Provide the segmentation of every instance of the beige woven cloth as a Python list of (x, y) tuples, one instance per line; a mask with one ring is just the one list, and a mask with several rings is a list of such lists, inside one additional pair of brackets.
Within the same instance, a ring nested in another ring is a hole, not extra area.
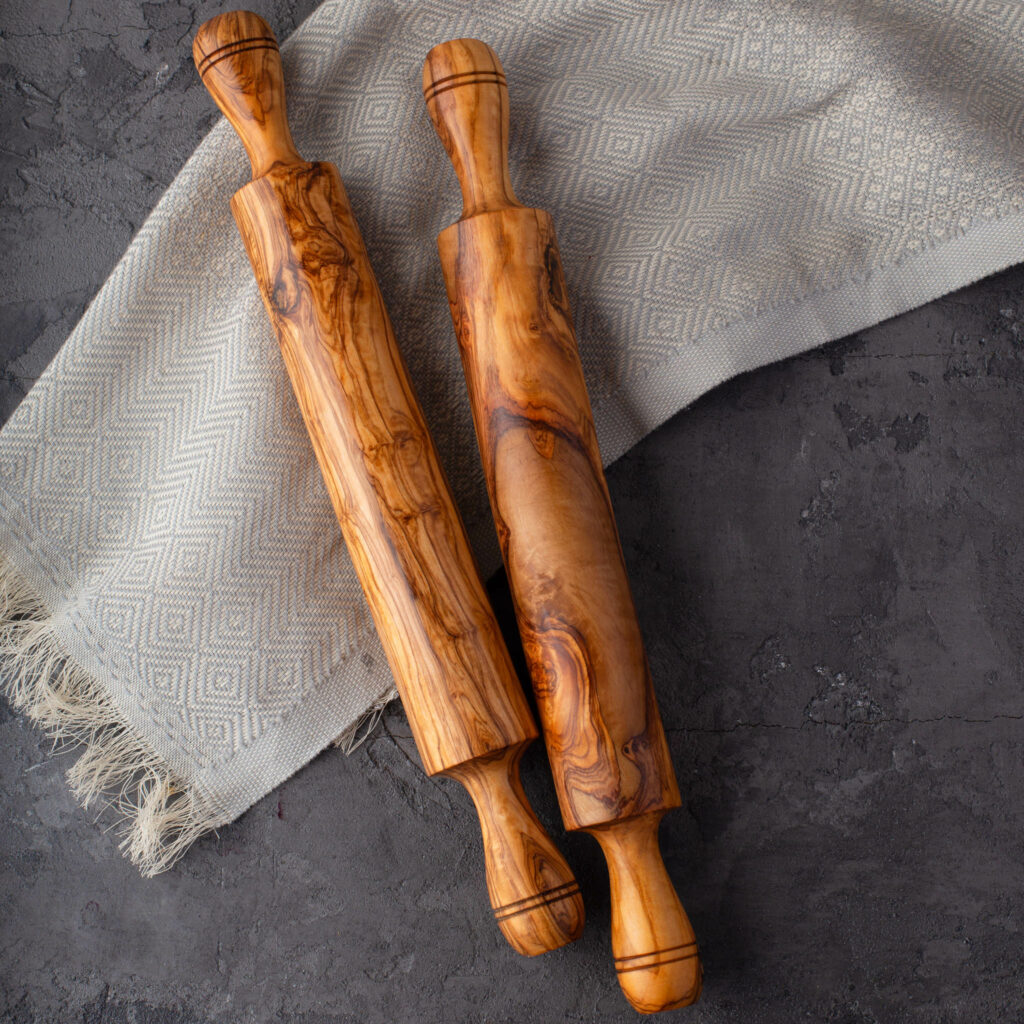
[[(496, 567), (495, 548), (433, 239), (459, 211), (454, 176), (427, 120), (419, 90), (420, 63), (433, 43), (472, 34), (490, 41), (506, 64), (513, 112), (511, 160), (517, 192), (555, 215), (605, 459), (614, 459), (662, 421), (728, 376), (848, 334), (1016, 262), (1024, 251), (1024, 9), (987, 0), (793, 3), (603, 0), (575, 3), (338, 0), (324, 4), (284, 45), (292, 122), (303, 154), (338, 163), (363, 227), (372, 226), (373, 260), (407, 359), (485, 570)], [(84, 801), (113, 792), (125, 821), (124, 848), (146, 873), (164, 869), (199, 833), (233, 819), (339, 736), (350, 742), (367, 713), (391, 697), (392, 683), (337, 529), (227, 205), (248, 167), (236, 136), (222, 123), (207, 138), (162, 199), (66, 344), (0, 434), (0, 500), (5, 678), (16, 703), (45, 728), (84, 747), (70, 781)]]

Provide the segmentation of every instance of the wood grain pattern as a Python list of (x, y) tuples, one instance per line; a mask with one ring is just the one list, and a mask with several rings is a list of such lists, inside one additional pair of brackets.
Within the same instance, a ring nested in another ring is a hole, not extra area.
[(328, 163), (276, 168), (240, 189), (231, 205), (243, 237), (348, 548), (402, 696), (425, 770), (432, 775), (477, 757), (498, 752), (537, 733), (494, 620), (437, 455), (409, 381), (337, 170)]
[[(508, 180), (506, 145), (508, 126), (506, 88), (499, 60), (483, 42), (459, 39), (432, 49), (424, 69), (424, 92), (429, 111), (458, 174), (464, 198), (463, 218), (439, 234), (438, 245), (496, 526), (508, 573), (565, 825), (594, 833), (608, 858), (613, 888), (613, 947), (623, 991), (639, 1011), (651, 1012), (693, 1002), (699, 995), (701, 974), (692, 929), (665, 871), (657, 845), (657, 825), (665, 811), (680, 805), (680, 796), (655, 698), (604, 475), (552, 222), (545, 212), (520, 206)], [(661, 952), (686, 946), (688, 955), (663, 960)]]
[[(399, 350), (340, 177), (333, 164), (304, 162), (280, 137), (284, 124), (284, 88), (272, 35), (261, 19), (243, 12), (214, 19), (201, 29), (193, 51), (216, 100), (242, 136), (253, 162), (254, 180), (236, 193), (231, 204), (351, 557), (391, 667), (426, 771), (451, 774), (465, 784), (476, 804), (484, 838), (489, 887), (502, 931), (519, 951), (531, 956), (577, 938), (583, 925), (582, 903), (572, 874), (535, 817), (518, 782), (518, 757), (537, 732), (478, 574), (465, 532)], [(503, 916), (513, 901), (529, 909), (508, 919)]]
[(496, 526), (508, 570), (565, 824), (575, 829), (679, 805), (680, 797), (654, 697), (604, 476), (550, 217), (542, 211), (515, 207), (460, 221), (439, 238)]

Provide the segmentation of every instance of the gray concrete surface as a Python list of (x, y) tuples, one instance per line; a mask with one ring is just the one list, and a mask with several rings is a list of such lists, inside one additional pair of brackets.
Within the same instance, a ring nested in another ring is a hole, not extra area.
[[(1020, 1022), (1024, 1017), (1024, 694), (1024, 522), (1024, 267), (1018, 267), (860, 335), (727, 384), (651, 436), (612, 469), (611, 486), (686, 806), (662, 826), (666, 856), (705, 949), (706, 989), (700, 1006), (663, 1018), (705, 1024)], [(537, 960), (521, 960), (504, 945), (487, 909), (474, 816), (457, 784), (422, 777), (401, 711), (393, 708), (374, 737), (351, 758), (329, 751), (164, 876), (145, 882), (114, 851), (113, 837), (72, 802), (61, 774), (68, 763), (16, 714), (0, 710), (0, 1015), (17, 1024), (198, 1024), (202, 1022), (603, 1022), (632, 1020), (610, 969), (607, 877), (595, 843), (562, 834), (540, 750), (525, 765), (527, 787), (583, 882), (590, 923), (578, 945)], [(7, 415), (56, 350), (164, 188), (215, 118), (188, 60), (190, 34), (216, 3), (4, 2), (0, 22), (2, 231), (0, 412)], [(254, 4), (283, 36), (313, 7), (313, 0)], [(494, 590), (510, 622), (500, 581)]]

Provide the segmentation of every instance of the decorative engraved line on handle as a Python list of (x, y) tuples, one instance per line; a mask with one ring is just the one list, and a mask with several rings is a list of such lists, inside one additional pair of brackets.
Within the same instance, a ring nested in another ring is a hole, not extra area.
[[(461, 86), (475, 84), (497, 84), (507, 87), (506, 77), (501, 72), (481, 70), (475, 70), (451, 75), (437, 80), (424, 90), (424, 98), (428, 102), (441, 93)], [(455, 82), (454, 79), (462, 79)]]
[(577, 883), (573, 881), (532, 895), (494, 909), (494, 915), (497, 920), (501, 921), (555, 902), (572, 897), (580, 891)]
[(455, 79), (464, 78), (475, 75), (494, 75), (504, 81), (506, 76), (503, 71), (495, 69), (479, 68), (475, 68), (467, 71), (457, 72), (432, 80), (430, 84), (423, 88), (425, 92), (438, 87)]
[[(648, 969), (693, 958), (699, 955), (696, 940), (674, 946), (645, 953), (623, 956), (615, 958), (616, 970), (621, 973), (630, 971)], [(678, 952), (684, 950), (692, 951), (668, 958), (663, 958), (665, 954)]]
[(277, 41), (271, 37), (253, 37), (245, 39), (235, 40), (217, 48), (204, 56), (197, 69), (201, 76), (218, 62), (239, 53), (261, 48), (278, 49)]
[(617, 957), (615, 958), (616, 962), (624, 962), (672, 952), (682, 949), (697, 945), (696, 940), (689, 942), (648, 952)]
[(653, 968), (664, 966), (698, 957), (699, 953), (695, 951), (691, 953), (665, 960), (660, 960), (652, 962), (648, 964), (640, 964), (623, 967), (616, 965), (616, 970), (618, 974), (641, 970), (649, 970)]

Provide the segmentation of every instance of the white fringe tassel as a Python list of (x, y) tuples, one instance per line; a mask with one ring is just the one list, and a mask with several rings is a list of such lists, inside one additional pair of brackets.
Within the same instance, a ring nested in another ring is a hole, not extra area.
[(54, 621), (23, 578), (6, 560), (0, 560), (0, 666), (3, 672), (3, 686), (12, 704), (52, 737), (56, 746), (81, 749), (81, 756), (66, 774), (75, 797), (87, 808), (106, 794), (107, 804), (116, 808), (122, 830), (121, 848), (147, 878), (168, 869), (198, 837), (222, 823), (186, 786), (177, 781), (163, 760), (132, 735), (104, 690), (62, 651), (55, 635)]
[(399, 695), (397, 689), (393, 687), (375, 701), (356, 721), (337, 738), (333, 741), (332, 746), (339, 748), (346, 755), (350, 755), (364, 743), (374, 731), (382, 718), (389, 704), (399, 699)]
[[(4, 559), (0, 559), (0, 668), (3, 688), (12, 704), (49, 735), (61, 749), (78, 748), (81, 756), (66, 774), (73, 793), (86, 809), (102, 798), (116, 810), (122, 833), (121, 849), (147, 878), (169, 869), (198, 838), (225, 822), (170, 771), (165, 762), (132, 734), (105, 691), (61, 650), (52, 618), (21, 575)], [(374, 729), (388, 704), (399, 696), (394, 688), (385, 694), (333, 743), (349, 755)]]

